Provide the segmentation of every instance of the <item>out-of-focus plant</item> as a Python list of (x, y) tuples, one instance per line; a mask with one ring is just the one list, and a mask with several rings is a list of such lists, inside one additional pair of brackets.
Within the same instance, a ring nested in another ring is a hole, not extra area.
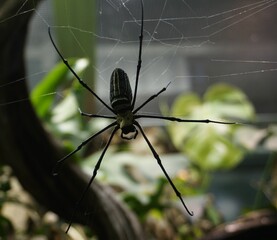
[[(265, 169), (261, 170), (262, 174), (256, 196), (256, 207), (265, 207), (258, 202), (262, 199), (261, 195), (265, 195), (269, 200), (273, 206), (277, 207), (276, 201), (277, 197), (276, 172), (277, 130), (276, 125), (260, 126), (256, 122), (254, 109), (252, 105), (245, 94), (239, 89), (226, 84), (217, 84), (209, 88), (204, 95), (202, 99), (194, 93), (185, 94), (178, 97), (170, 110), (169, 114), (190, 119), (208, 119), (239, 122), (235, 125), (199, 124), (189, 123), (185, 126), (176, 124), (169, 124), (167, 128), (173, 144), (177, 150), (186, 155), (191, 163), (192, 168), (205, 176), (213, 171), (224, 170), (229, 170), (233, 168), (242, 161), (244, 156), (250, 152), (263, 151), (271, 153), (269, 158), (265, 164)], [(213, 205), (207, 208), (208, 212), (213, 209)], [(208, 182), (208, 176), (204, 180), (199, 182)], [(201, 232), (201, 227), (197, 229)], [(212, 220), (211, 216), (207, 219)]]
[[(45, 120), (48, 120), (54, 115), (53, 110), (54, 105), (58, 103), (60, 99), (65, 100), (69, 95), (72, 91), (77, 91), (79, 85), (75, 83), (74, 79), (71, 73), (64, 63), (60, 62), (35, 86), (31, 93), (31, 100), (34, 107), (38, 115)], [(68, 62), (77, 73), (81, 75), (83, 71), (87, 68), (88, 64), (88, 59), (69, 59)], [(63, 90), (62, 91), (62, 96), (59, 96), (59, 89)], [(68, 114), (65, 115), (68, 117)]]
[[(140, 219), (145, 228), (149, 238), (160, 239), (194, 239), (201, 236), (206, 231), (222, 222), (222, 217), (214, 205), (212, 197), (206, 196), (194, 197), (190, 199), (189, 196), (204, 192), (200, 185), (206, 185), (197, 181), (204, 181), (203, 176), (199, 176), (199, 171), (188, 167), (188, 162), (185, 157), (179, 154), (166, 154), (160, 155), (164, 166), (167, 170), (177, 188), (187, 197), (185, 200), (188, 205), (197, 212), (196, 216), (191, 219), (188, 217), (179, 201), (175, 195), (151, 154), (145, 155), (129, 153), (125, 151), (118, 152), (116, 146), (112, 146), (107, 153), (97, 175), (98, 179), (110, 185), (117, 191), (119, 196), (124, 200)], [(89, 156), (81, 163), (84, 169), (89, 175), (97, 162), (99, 155), (99, 151)]]
[[(31, 99), (34, 107), (38, 115), (42, 120), (47, 128), (48, 128), (58, 137), (63, 140), (63, 143), (68, 150), (69, 151), (73, 149), (75, 145), (91, 133), (89, 128), (93, 126), (89, 124), (84, 124), (83, 118), (80, 115), (78, 110), (79, 106), (78, 100), (82, 97), (83, 89), (73, 76), (69, 69), (61, 62), (60, 62), (36, 85), (31, 94)], [(68, 59), (69, 63), (77, 74), (81, 77), (88, 66), (88, 59)]]
[(180, 124), (172, 124), (168, 125), (168, 131), (171, 139), (177, 150), (187, 155), (190, 161), (201, 169), (207, 171), (223, 169), (229, 169), (235, 166), (241, 161), (244, 154), (242, 145), (237, 142), (235, 136), (237, 130), (242, 127), (244, 122), (253, 121), (255, 115), (253, 106), (242, 91), (232, 86), (225, 84), (217, 84), (209, 88), (201, 99), (197, 94), (193, 93), (185, 94), (178, 97), (170, 110), (170, 115), (191, 119), (209, 119), (222, 121), (239, 122), (235, 125), (226, 125), (210, 123), (211, 124), (187, 123), (185, 126)]
[(236, 137), (240, 143), (250, 150), (254, 150), (268, 153), (269, 157), (265, 164), (265, 168), (261, 171), (262, 173), (261, 179), (257, 185), (258, 189), (255, 207), (258, 208), (264, 205), (262, 200), (261, 202), (262, 196), (265, 196), (273, 208), (277, 209), (277, 163), (276, 165), (277, 159), (277, 125), (273, 123), (267, 126), (257, 127), (246, 127), (237, 132)]
[[(46, 212), (35, 203), (32, 199), (21, 187), (18, 181), (12, 176), (12, 169), (6, 166), (0, 166), (0, 239), (36, 239), (43, 236), (46, 239), (59, 239), (66, 235), (61, 229), (61, 224), (55, 214)], [(67, 239), (73, 239), (70, 235)]]

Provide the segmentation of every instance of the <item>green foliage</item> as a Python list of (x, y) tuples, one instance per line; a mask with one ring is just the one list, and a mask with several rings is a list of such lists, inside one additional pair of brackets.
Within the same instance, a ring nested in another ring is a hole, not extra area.
[[(194, 164), (207, 171), (222, 169), (228, 169), (233, 167), (240, 162), (244, 153), (242, 147), (234, 140), (234, 135), (241, 124), (233, 125), (226, 125), (210, 123), (211, 124), (199, 123), (188, 123), (185, 125), (172, 123), (168, 127), (169, 134), (174, 145), (179, 151), (185, 153)], [(191, 119), (210, 119), (220, 121), (235, 121), (242, 122), (249, 121), (254, 119), (254, 110), (252, 105), (249, 101), (244, 93), (237, 88), (231, 86), (226, 84), (220, 84), (210, 87), (204, 95), (202, 101), (199, 96), (194, 93), (185, 94), (178, 97), (175, 101), (170, 111), (169, 115)]]
[[(168, 185), (166, 180), (156, 161), (151, 154), (144, 156), (123, 152), (116, 152), (116, 147), (112, 146), (107, 152), (105, 156), (105, 161), (102, 162), (101, 167), (98, 172), (97, 178), (115, 187), (124, 199), (129, 202), (134, 210), (140, 215), (144, 214), (152, 207), (162, 210), (165, 206), (169, 204), (169, 198), (163, 199), (165, 193), (165, 189)], [(186, 166), (187, 161), (183, 156), (173, 155), (161, 155), (163, 163), (168, 173), (175, 181), (175, 176), (178, 171)], [(86, 158), (82, 163), (84, 170), (89, 174), (91, 174), (91, 170), (95, 165), (99, 157), (101, 151), (100, 151)], [(171, 191), (172, 196), (175, 196)]]
[[(74, 78), (73, 78), (71, 73), (64, 63), (61, 62), (55, 66), (53, 70), (49, 72), (47, 76), (38, 83), (31, 93), (31, 100), (35, 109), (37, 113), (42, 119), (46, 120), (50, 118), (52, 113), (52, 108), (57, 101), (56, 94), (59, 88), (65, 87), (67, 83), (68, 87), (74, 86), (73, 82)], [(88, 65), (88, 61), (85, 59), (69, 59), (68, 61), (76, 73), (81, 75)]]
[[(35, 110), (46, 126), (57, 136), (65, 140), (64, 144), (68, 151), (72, 150), (74, 146), (74, 143), (80, 141), (85, 134), (82, 130), (83, 126), (83, 122), (78, 111), (78, 105), (79, 91), (81, 87), (79, 83), (68, 68), (67, 68), (63, 62), (60, 62), (36, 85), (31, 94), (31, 99)], [(89, 63), (87, 59), (68, 59), (68, 61), (74, 71), (81, 77)]]

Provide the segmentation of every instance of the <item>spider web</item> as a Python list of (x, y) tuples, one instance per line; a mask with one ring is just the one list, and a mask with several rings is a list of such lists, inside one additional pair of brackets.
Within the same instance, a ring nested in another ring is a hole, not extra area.
[[(271, 114), (276, 114), (275, 102), (277, 101), (276, 86), (277, 57), (275, 51), (277, 37), (275, 27), (277, 8), (277, 0), (235, 0), (231, 1), (215, 0), (144, 0), (144, 37), (142, 55), (142, 65), (139, 82), (137, 102), (138, 104), (151, 95), (157, 92), (171, 82), (167, 90), (158, 100), (172, 102), (177, 95), (189, 91), (195, 91), (201, 94), (211, 85), (218, 82), (226, 82), (239, 87), (247, 94), (261, 116)], [(91, 10), (95, 12), (96, 28), (91, 29), (75, 18), (76, 8), (70, 8), (69, 0), (63, 3), (64, 15), (63, 22), (57, 23), (53, 20), (52, 1), (45, 0), (39, 6), (27, 10), (34, 12), (26, 53), (26, 58), (28, 69), (27, 78), (29, 82), (30, 90), (53, 68), (59, 59), (51, 43), (47, 31), (49, 25), (57, 33), (63, 33), (65, 41), (61, 42), (59, 46), (71, 44), (68, 48), (75, 51), (63, 51), (64, 57), (68, 58), (76, 56), (90, 58), (90, 67), (95, 74), (95, 80), (89, 79), (84, 79), (108, 104), (109, 100), (109, 82), (111, 73), (117, 66), (123, 69), (128, 73), (133, 90), (138, 56), (141, 9), (139, 1), (110, 0), (97, 0)], [(145, 107), (142, 111), (154, 114), (159, 113), (159, 101), (155, 100)], [(22, 11), (25, 4), (30, 0), (26, 0), (16, 14), (6, 19), (0, 19), (0, 24), (4, 24), (12, 18), (17, 18), (26, 13)], [(5, 107), (26, 100), (15, 97), (15, 101), (5, 102), (0, 102), (0, 107)], [(54, 95), (58, 98), (64, 98), (64, 93), (60, 91), (46, 93), (40, 97)], [(96, 113), (105, 113), (105, 108), (99, 104)], [(16, 88), (18, 83), (26, 79), (21, 78), (11, 84)], [(95, 52), (89, 47), (89, 43), (94, 43)], [(84, 22), (94, 21), (92, 16)], [(53, 35), (58, 43), (57, 36)], [(0, 88), (6, 88), (3, 84)]]
[[(242, 1), (187, 1), (181, 0), (167, 1), (152, 1), (144, 1), (144, 37), (142, 58), (143, 62), (140, 76), (138, 94), (138, 103), (150, 95), (158, 91), (170, 82), (172, 83), (160, 99), (165, 99), (170, 102), (179, 94), (188, 91), (204, 92), (209, 85), (219, 81), (231, 83), (241, 88), (245, 91), (261, 113), (276, 113), (271, 103), (276, 102), (274, 90), (276, 85), (274, 78), (277, 63), (273, 48), (276, 37), (274, 27), (276, 8), (276, 1), (272, 0)], [(114, 68), (119, 67), (125, 70), (129, 76), (133, 89), (134, 83), (138, 52), (141, 10), (139, 1), (107, 0), (98, 0), (95, 4), (96, 20), (97, 24), (95, 29), (89, 29), (74, 18), (76, 9), (71, 9), (69, 3), (64, 2), (64, 22), (57, 24), (53, 22), (53, 14), (51, 1), (44, 1), (37, 7), (29, 10), (35, 12), (31, 27), (27, 49), (28, 78), (30, 82), (30, 88), (38, 83), (51, 69), (56, 63), (58, 59), (47, 33), (47, 27), (50, 26), (57, 31), (65, 32), (67, 41), (71, 42), (73, 48), (78, 50), (78, 57), (92, 57), (91, 49), (86, 49), (85, 41), (95, 43), (96, 52), (91, 63), (91, 68), (95, 71), (96, 81), (85, 79), (105, 101), (109, 102), (109, 79)], [(28, 0), (26, 0), (16, 14), (6, 19), (1, 19), (0, 24), (4, 24), (12, 18), (17, 18), (25, 13), (21, 11)], [(159, 101), (155, 101), (143, 110), (153, 112)], [(2, 102), (0, 107), (26, 100), (21, 99), (14, 102)], [(65, 58), (73, 57), (75, 53), (66, 52)], [(63, 97), (62, 92), (47, 93)], [(19, 79), (11, 84), (15, 86), (24, 79)], [(256, 86), (259, 91), (254, 88), (248, 86)], [(86, 21), (93, 21), (92, 17)]]

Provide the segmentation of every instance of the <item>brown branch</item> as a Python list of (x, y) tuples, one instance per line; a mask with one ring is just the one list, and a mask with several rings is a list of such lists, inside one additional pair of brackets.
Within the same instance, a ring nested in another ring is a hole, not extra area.
[[(25, 11), (27, 13), (8, 18), (17, 13), (18, 9), (25, 3), (23, 11), (34, 8), (33, 4), (38, 4), (39, 0), (26, 1), (24, 0), (7, 0), (1, 1), (0, 18), (0, 31), (1, 33), (0, 44), (0, 127), (1, 131), (0, 136), (0, 161), (5, 163), (11, 166), (14, 173), (26, 190), (42, 205), (55, 212), (64, 219), (69, 219), (74, 209), (74, 205), (80, 194), (80, 189), (84, 189), (89, 179), (77, 168), (73, 165), (69, 164), (64, 165), (60, 175), (54, 178), (51, 173), (54, 164), (63, 156), (60, 150), (53, 142), (50, 135), (46, 133), (35, 113), (31, 105), (29, 100), (17, 102), (13, 104), (4, 104), (10, 102), (29, 98), (25, 81), (20, 81), (14, 84), (9, 84), (25, 77), (24, 59), (23, 55), (26, 37), (27, 26), (33, 11)], [(120, 202), (115, 198), (113, 192), (107, 187), (102, 186), (95, 182), (90, 189), (85, 200), (81, 204), (80, 209), (89, 209), (94, 211), (89, 220), (81, 214), (77, 214), (74, 218), (74, 222), (82, 223), (90, 226), (96, 233), (100, 239), (143, 239), (141, 228), (137, 220), (131, 212)]]

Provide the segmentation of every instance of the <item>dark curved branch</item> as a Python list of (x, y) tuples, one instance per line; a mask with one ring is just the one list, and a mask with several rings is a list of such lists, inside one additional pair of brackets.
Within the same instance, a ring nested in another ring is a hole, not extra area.
[[(74, 205), (80, 194), (80, 189), (84, 189), (88, 181), (88, 177), (84, 175), (80, 170), (73, 165), (69, 164), (65, 164), (62, 171), (58, 177), (53, 177), (51, 173), (54, 165), (63, 155), (58, 147), (53, 142), (50, 135), (44, 130), (31, 105), (29, 100), (7, 105), (0, 105), (0, 161), (11, 166), (14, 173), (24, 187), (37, 201), (48, 209), (55, 212), (64, 219), (70, 219)], [(28, 99), (29, 97), (25, 81), (20, 81), (15, 84), (9, 84), (19, 79), (25, 78), (24, 57), (23, 58), (28, 23), (32, 15), (33, 11), (26, 11), (26, 13), (7, 19), (12, 16), (25, 4), (21, 12), (34, 8), (33, 4), (38, 4), (39, 0), (26, 1), (24, 0), (6, 0), (1, 2), (0, 15), (0, 30), (1, 34), (0, 43), (0, 103), (6, 103), (22, 99)], [(94, 210), (89, 220), (81, 214), (77, 214), (72, 221), (82, 223), (90, 226), (96, 233), (100, 239), (143, 239), (140, 226), (137, 220), (131, 212), (120, 202), (115, 198), (113, 192), (107, 187), (94, 183), (89, 190), (86, 198), (82, 203), (80, 207), (82, 209)]]

